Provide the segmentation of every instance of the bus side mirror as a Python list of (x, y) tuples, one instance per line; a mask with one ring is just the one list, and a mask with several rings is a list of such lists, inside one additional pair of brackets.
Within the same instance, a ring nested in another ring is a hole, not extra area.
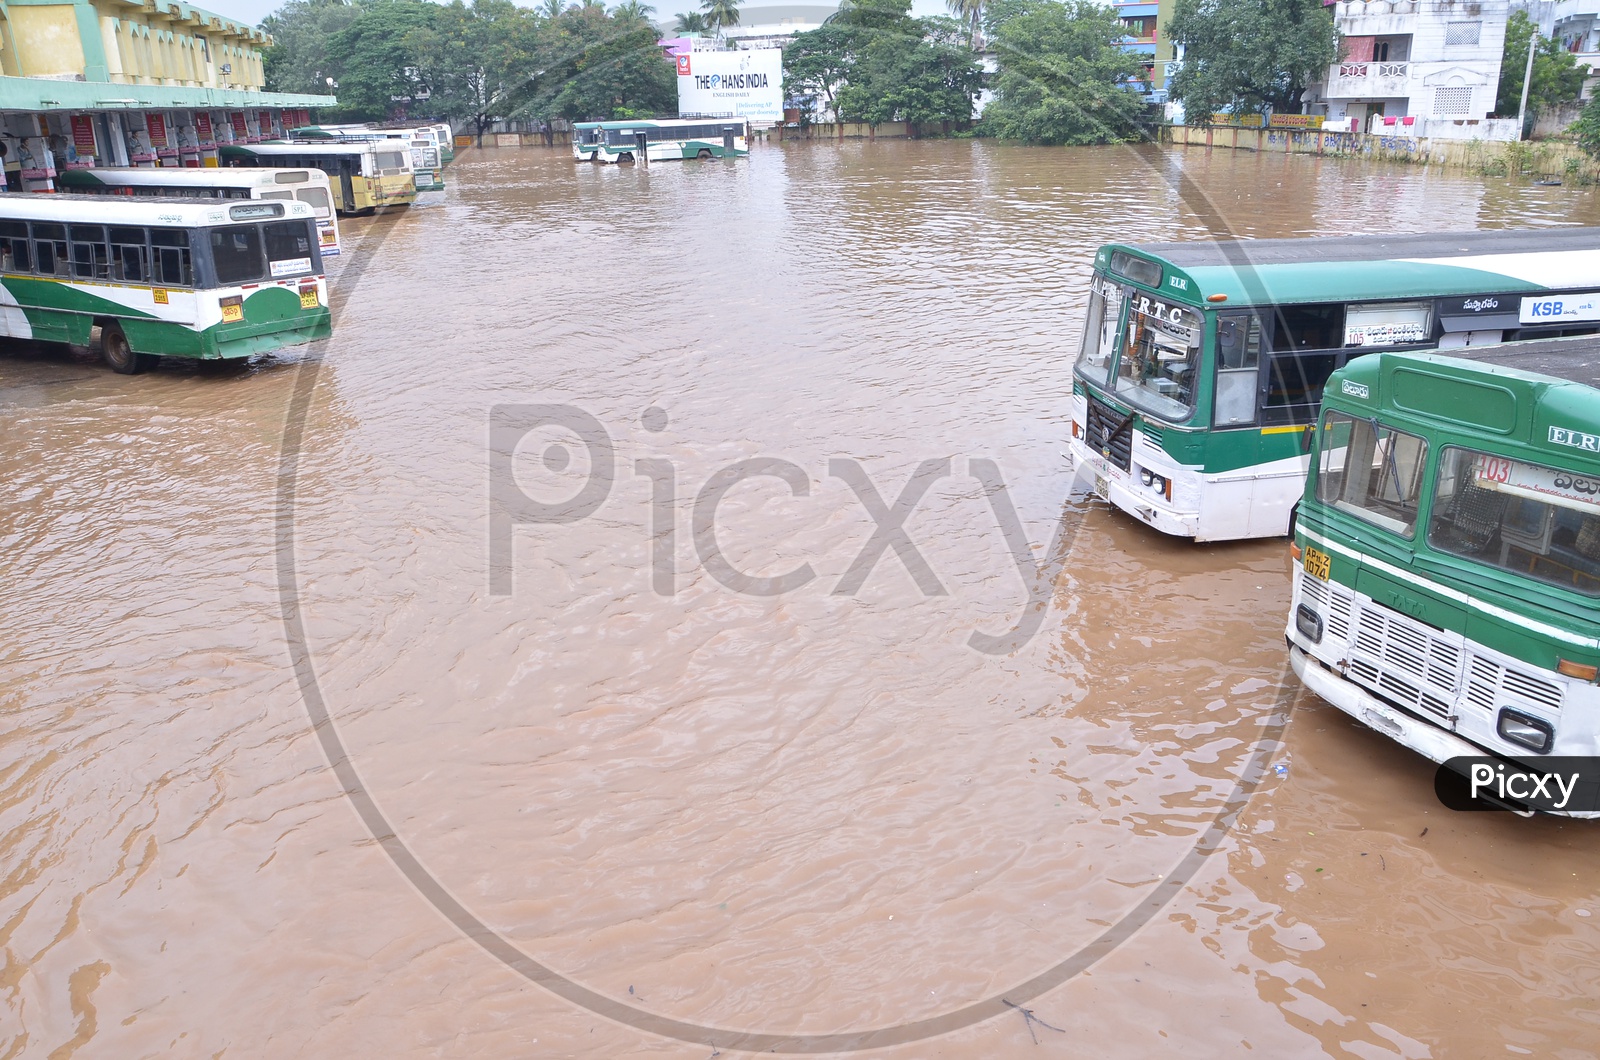
[(1302, 452), (1310, 454), (1317, 427), (1315, 423), (1306, 426), (1302, 435)]

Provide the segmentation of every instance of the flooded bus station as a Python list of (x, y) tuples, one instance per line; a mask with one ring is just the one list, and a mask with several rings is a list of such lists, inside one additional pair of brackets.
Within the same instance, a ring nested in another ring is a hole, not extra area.
[(8, 340), (0, 355), (0, 747), (0, 1056), (707, 1056), (763, 1053), (897, 1057), (1114, 1056), (1580, 1057), (1600, 1049), (1600, 852), (1591, 821), (1447, 809), (1434, 792), (1435, 765), (1302, 688), (1285, 646), (1295, 566), (1285, 536), (1208, 543), (1166, 535), (1083, 489), (1070, 457), (1074, 379), (1099, 247), (1118, 244), (1600, 225), (1600, 191), (1443, 169), (1204, 148), (1042, 149), (958, 140), (753, 143), (748, 157), (645, 166), (575, 164), (568, 148), (459, 151), (445, 189), (369, 217), (340, 217), (341, 255), (325, 261), (333, 336), (237, 362), (174, 361), (122, 376), (87, 349)]

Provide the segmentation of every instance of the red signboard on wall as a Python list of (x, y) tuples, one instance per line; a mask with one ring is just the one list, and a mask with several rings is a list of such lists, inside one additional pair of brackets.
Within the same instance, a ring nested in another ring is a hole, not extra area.
[(213, 130), (210, 115), (204, 112), (195, 114), (195, 125), (199, 148), (204, 149), (210, 149), (215, 146)]
[(239, 142), (246, 142), (248, 134), (244, 112), (232, 112), (230, 116), (235, 138)]
[(92, 163), (97, 151), (96, 141), (92, 119), (86, 115), (72, 115), (70, 119), (73, 146), (79, 159), (87, 159)]
[(168, 144), (165, 119), (163, 114), (151, 112), (146, 114), (146, 128), (151, 146), (158, 148), (164, 147)]

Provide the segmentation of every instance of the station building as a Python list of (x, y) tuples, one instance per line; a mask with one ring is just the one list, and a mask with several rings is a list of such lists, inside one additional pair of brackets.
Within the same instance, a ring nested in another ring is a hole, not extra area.
[(280, 138), (285, 128), (310, 123), (312, 110), (335, 104), (333, 96), (263, 92), (262, 50), (272, 42), (260, 29), (190, 5), (162, 0), (0, 0), (0, 156), (7, 191), (55, 191), (57, 175), (65, 169), (101, 166), (216, 166), (220, 145)]

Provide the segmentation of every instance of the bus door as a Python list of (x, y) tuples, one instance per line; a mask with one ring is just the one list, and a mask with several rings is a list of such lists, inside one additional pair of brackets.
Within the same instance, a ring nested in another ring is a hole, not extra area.
[(735, 127), (724, 127), (723, 134), (723, 148), (726, 155), (732, 155), (735, 150)]
[(352, 160), (348, 157), (341, 157), (338, 162), (339, 193), (344, 204), (344, 209), (347, 213), (356, 211), (354, 183), (352, 168)]

